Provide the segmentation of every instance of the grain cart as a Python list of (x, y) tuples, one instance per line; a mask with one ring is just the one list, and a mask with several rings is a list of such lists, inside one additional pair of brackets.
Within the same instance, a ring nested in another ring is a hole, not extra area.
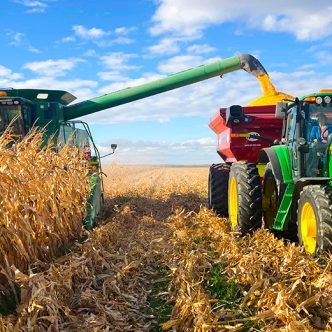
[[(88, 216), (86, 221), (87, 227), (92, 227), (95, 217), (100, 210), (102, 204), (103, 188), (99, 153), (94, 143), (88, 126), (84, 121), (72, 121), (77, 118), (113, 107), (191, 84), (230, 72), (243, 69), (257, 77), (266, 73), (259, 61), (250, 55), (240, 55), (210, 64), (204, 65), (175, 74), (160, 80), (134, 87), (121, 90), (75, 104), (69, 105), (77, 98), (65, 91), (59, 90), (29, 89), (0, 89), (0, 134), (4, 132), (8, 125), (12, 122), (12, 130), (14, 135), (21, 137), (27, 134), (32, 127), (36, 126), (45, 129), (45, 143), (52, 139), (61, 144), (66, 143), (69, 138), (74, 136), (73, 144), (82, 149), (89, 149), (91, 145), (95, 156), (90, 160), (92, 191), (88, 206)], [(112, 145), (113, 151), (116, 146)]]
[(218, 136), (218, 153), (226, 163), (215, 164), (210, 167), (209, 178), (209, 207), (222, 216), (229, 216), (231, 228), (245, 234), (261, 226), (263, 218), (267, 227), (288, 238), (297, 239), (309, 254), (325, 251), (332, 249), (332, 211), (331, 207), (332, 163), (331, 153), (332, 149), (332, 90), (322, 90), (318, 93), (314, 93), (288, 102), (278, 102), (274, 105), (241, 107), (237, 105), (221, 109), (211, 118), (209, 126)]

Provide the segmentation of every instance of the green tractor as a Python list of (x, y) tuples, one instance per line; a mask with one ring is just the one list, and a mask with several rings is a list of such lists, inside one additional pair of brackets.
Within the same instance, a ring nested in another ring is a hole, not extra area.
[(268, 228), (279, 231), (292, 238), (298, 237), (299, 242), (305, 249), (308, 254), (312, 254), (332, 250), (332, 159), (331, 155), (332, 147), (332, 90), (322, 90), (318, 93), (314, 93), (294, 100), (288, 103), (278, 103), (276, 107), (276, 118), (283, 118), (283, 127), (281, 144), (262, 149), (257, 162), (267, 164), (263, 179), (262, 198), (262, 208), (263, 218)]

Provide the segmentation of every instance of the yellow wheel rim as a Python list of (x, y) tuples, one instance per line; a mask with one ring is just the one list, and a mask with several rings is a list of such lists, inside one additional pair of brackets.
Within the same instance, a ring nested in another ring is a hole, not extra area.
[(314, 210), (312, 206), (309, 202), (305, 202), (302, 208), (299, 222), (300, 224), (301, 236), (303, 244), (307, 253), (312, 254), (315, 252), (316, 248), (317, 227), (315, 214)]
[(229, 212), (230, 212), (229, 216), (232, 228), (233, 230), (237, 224), (238, 216), (238, 196), (236, 182), (234, 175), (231, 179), (230, 183), (229, 194)]

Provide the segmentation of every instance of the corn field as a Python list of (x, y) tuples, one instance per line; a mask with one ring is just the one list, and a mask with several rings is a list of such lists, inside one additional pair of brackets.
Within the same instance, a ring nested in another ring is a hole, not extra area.
[(11, 281), (16, 270), (26, 272), (39, 262), (47, 261), (58, 254), (59, 250), (80, 234), (82, 229), (82, 220), (85, 215), (85, 206), (89, 193), (89, 184), (86, 164), (79, 156), (79, 152), (67, 146), (58, 153), (55, 153), (52, 143), (41, 149), (43, 132), (33, 132), (20, 142), (9, 148), (14, 142), (10, 134), (0, 137), (0, 205), (0, 279), (4, 285)]
[[(58, 249), (80, 233), (86, 198), (86, 176), (78, 157), (69, 156), (69, 151), (63, 150), (58, 157), (46, 149), (38, 153), (38, 138), (26, 139), (26, 145), (18, 148), (16, 154), (8, 152), (1, 164), (2, 191), (1, 223), (6, 226), (1, 228), (2, 274), (19, 288), (20, 298), (15, 311), (0, 317), (0, 331), (239, 331), (332, 331), (332, 269), (330, 256), (309, 257), (296, 245), (278, 239), (264, 229), (260, 229), (251, 236), (242, 237), (229, 231), (227, 220), (219, 218), (206, 208), (208, 168), (172, 168), (114, 165), (105, 168), (106, 203), (97, 228), (85, 234), (85, 239), (71, 243), (69, 252), (61, 256), (56, 253)], [(23, 150), (29, 150), (32, 166), (24, 167), (28, 162)], [(9, 163), (10, 158), (21, 160)], [(37, 161), (45, 164), (37, 167)]]

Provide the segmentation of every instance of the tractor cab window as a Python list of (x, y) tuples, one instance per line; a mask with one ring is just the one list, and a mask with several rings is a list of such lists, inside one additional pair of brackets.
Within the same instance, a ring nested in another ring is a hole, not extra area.
[(290, 112), (288, 116), (287, 123), (287, 136), (288, 142), (292, 143), (292, 142), (296, 141), (296, 111), (297, 113), (296, 107), (292, 107), (294, 108), (290, 109)]
[(329, 135), (332, 135), (332, 106), (324, 106), (316, 104), (310, 104), (308, 108), (308, 125), (307, 123), (308, 130), (307, 132), (309, 136), (308, 139), (309, 142), (318, 142), (327, 143)]
[(296, 122), (297, 107), (292, 107), (288, 112), (287, 122), (286, 135), (287, 143), (290, 155), (292, 156), (291, 161), (292, 159), (292, 169), (295, 176), (297, 173), (298, 166), (297, 163), (297, 151), (296, 147), (297, 143)]
[(331, 104), (324, 105), (313, 103), (306, 106), (306, 139), (309, 144), (309, 153), (305, 154), (306, 174), (308, 177), (325, 176), (327, 171), (324, 167), (326, 164), (327, 153), (329, 145), (332, 143), (332, 109)]
[(25, 133), (24, 123), (21, 110), (21, 106), (19, 105), (0, 105), (0, 135), (2, 135), (5, 131), (9, 125), (11, 125), (12, 131), (13, 134), (22, 137)]

